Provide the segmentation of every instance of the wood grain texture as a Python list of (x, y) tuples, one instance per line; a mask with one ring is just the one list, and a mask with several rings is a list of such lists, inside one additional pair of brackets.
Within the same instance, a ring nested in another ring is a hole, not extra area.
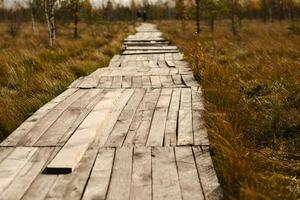
[(152, 152), (152, 170), (153, 192), (153, 200), (181, 200), (181, 194), (178, 175), (177, 170), (173, 147), (153, 147)]
[(152, 191), (151, 170), (151, 148), (141, 147), (136, 147), (135, 149), (134, 147), (133, 162), (133, 170), (131, 188), (130, 199), (133, 200), (151, 200), (152, 198)]
[(103, 199), (105, 200), (108, 189), (111, 177), (112, 170), (115, 152), (115, 149), (109, 148), (101, 148), (97, 156), (96, 161), (94, 166), (84, 193), (83, 198), (84, 200)]
[(114, 104), (117, 97), (121, 95), (121, 90), (116, 90), (112, 91), (109, 91), (103, 98), (95, 107), (91, 113), (87, 117), (61, 150), (47, 167), (47, 171), (50, 173), (69, 173), (73, 171), (77, 164), (81, 159), (83, 155), (89, 146), (93, 141), (98, 131)]
[(202, 147), (202, 150), (199, 146), (197, 147), (192, 147), (196, 161), (199, 176), (203, 190), (205, 197), (205, 199), (210, 200), (217, 200), (222, 199), (223, 195), (222, 190), (215, 172), (209, 150), (209, 147)]
[(128, 200), (130, 197), (131, 178), (132, 174), (132, 167), (133, 151), (132, 147), (124, 147), (116, 150), (116, 152), (111, 181), (106, 199), (109, 200), (120, 200), (118, 199)]

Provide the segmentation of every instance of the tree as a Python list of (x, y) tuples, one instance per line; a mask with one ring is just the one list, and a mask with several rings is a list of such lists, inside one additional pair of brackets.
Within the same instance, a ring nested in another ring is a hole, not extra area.
[(36, 3), (36, 1), (34, 0), (29, 0), (28, 3), (30, 11), (31, 19), (31, 21), (32, 31), (34, 35), (36, 33), (35, 20), (36, 6), (37, 8)]
[(73, 18), (74, 28), (74, 32), (73, 34), (74, 38), (78, 38), (78, 23), (79, 19), (80, 5), (80, 0), (70, 0), (70, 3), (72, 8)]
[(46, 20), (47, 24), (48, 32), (49, 42), (49, 46), (52, 48), (56, 39), (56, 34), (55, 17), (55, 5), (57, 0), (45, 0), (44, 4)]
[(202, 0), (201, 3), (200, 10), (201, 8), (202, 13), (204, 16), (209, 18), (210, 20), (210, 27), (212, 32), (214, 31), (215, 21), (216, 17), (221, 14), (221, 13), (225, 11), (225, 6), (224, 1), (218, 0)]

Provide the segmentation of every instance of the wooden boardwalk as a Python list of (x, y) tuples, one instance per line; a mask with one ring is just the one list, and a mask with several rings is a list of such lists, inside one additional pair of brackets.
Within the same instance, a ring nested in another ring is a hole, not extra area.
[(193, 76), (189, 65), (182, 60), (182, 56), (176, 47), (169, 44), (154, 25), (145, 23), (137, 28), (137, 33), (128, 37), (124, 42), (124, 50), (121, 55), (115, 55), (107, 68), (99, 69), (87, 77), (80, 78), (72, 83), (67, 90), (41, 108), (29, 118), (4, 141), (0, 145), (0, 199), (7, 200), (26, 199), (30, 200), (41, 199), (64, 199), (153, 200), (180, 200), (194, 200), (222, 199), (222, 192), (210, 156), (208, 136), (202, 120), (203, 107), (201, 88)]

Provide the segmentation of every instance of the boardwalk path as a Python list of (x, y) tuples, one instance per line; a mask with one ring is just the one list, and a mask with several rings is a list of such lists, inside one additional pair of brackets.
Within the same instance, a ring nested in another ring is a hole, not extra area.
[(189, 65), (182, 60), (182, 56), (175, 46), (170, 46), (153, 25), (149, 24), (143, 24), (137, 28), (137, 33), (128, 37), (124, 43), (125, 49), (121, 55), (114, 56), (107, 68), (99, 69), (90, 75), (79, 79), (72, 83), (67, 90), (41, 108), (28, 119), (0, 145), (0, 199), (109, 199), (123, 200), (130, 199), (140, 200), (163, 199), (175, 200), (180, 199), (188, 200), (199, 199), (219, 199), (221, 195), (221, 190), (210, 158), (208, 136), (202, 121), (202, 115), (203, 107), (200, 87), (194, 79)]

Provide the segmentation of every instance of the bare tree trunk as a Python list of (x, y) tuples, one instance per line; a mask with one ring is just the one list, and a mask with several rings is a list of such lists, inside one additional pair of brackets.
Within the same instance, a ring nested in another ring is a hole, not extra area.
[(54, 18), (55, 10), (55, 0), (45, 0), (45, 11), (47, 26), (48, 30), (49, 42), (49, 46), (52, 48), (55, 42), (56, 36), (55, 29), (56, 31), (55, 24), (55, 16)]
[(268, 11), (269, 19), (272, 23), (273, 21), (273, 14), (272, 5), (271, 7), (269, 0), (268, 3)]
[(196, 0), (196, 23), (197, 33), (200, 33), (201, 32), (200, 21), (200, 0)]

